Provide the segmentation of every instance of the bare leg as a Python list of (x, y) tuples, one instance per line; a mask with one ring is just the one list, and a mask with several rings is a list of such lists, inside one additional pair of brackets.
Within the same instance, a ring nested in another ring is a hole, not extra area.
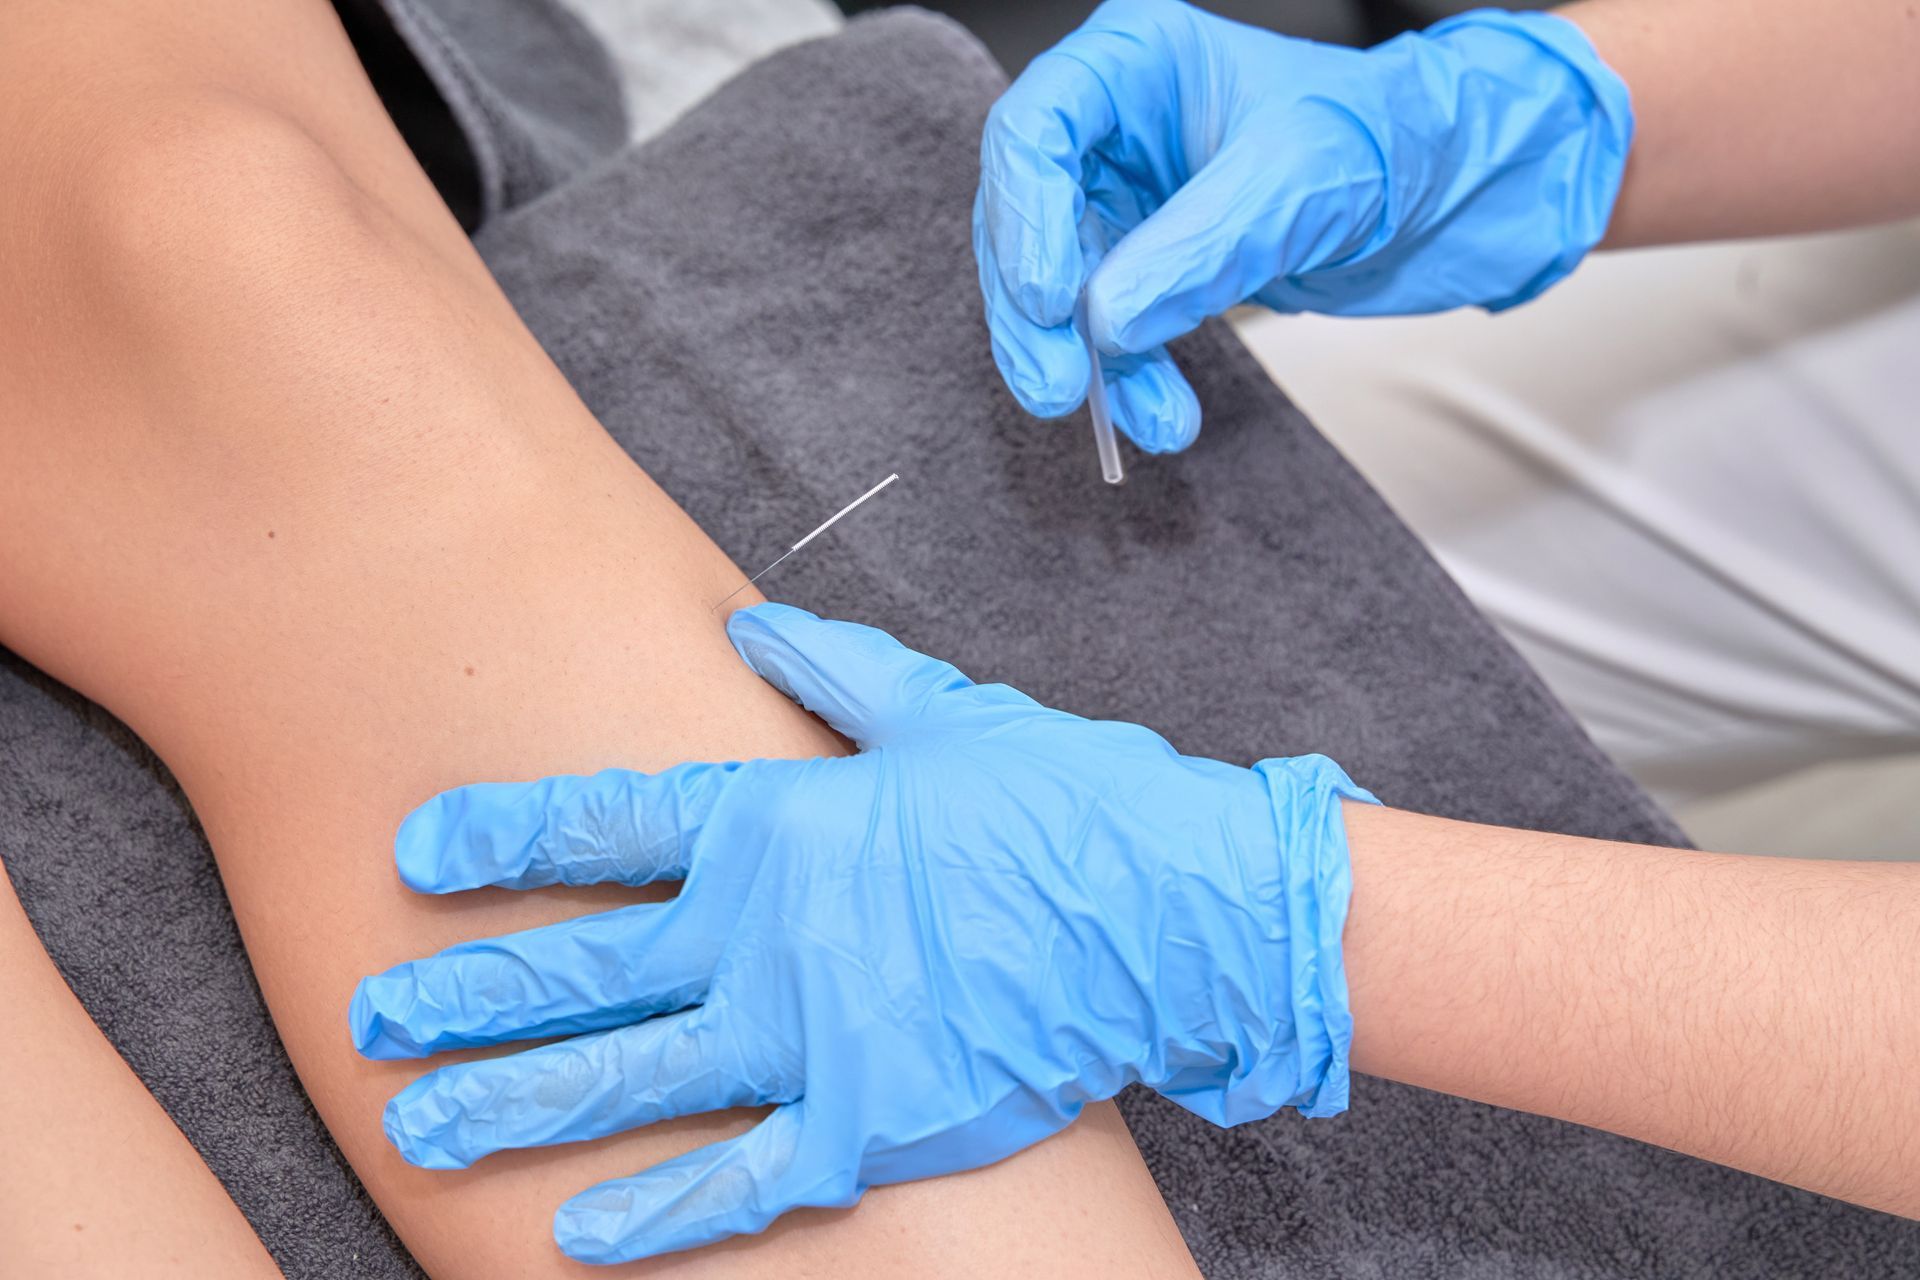
[[(0, 66), (0, 165), (40, 179), (0, 210), (0, 341), (10, 353), (0, 396), (0, 641), (111, 708), (152, 744), (179, 776), (212, 840), (255, 967), (296, 1066), (347, 1155), (422, 1264), (439, 1276), (535, 1276), (570, 1271), (549, 1240), (550, 1213), (568, 1194), (738, 1128), (741, 1116), (678, 1123), (584, 1147), (498, 1156), (463, 1174), (424, 1173), (403, 1164), (380, 1134), (381, 1105), (420, 1068), (360, 1061), (349, 1048), (344, 1011), (358, 977), (446, 945), (632, 899), (633, 893), (563, 892), (421, 900), (399, 887), (389, 859), (393, 829), (413, 804), (454, 783), (713, 758), (827, 753), (837, 742), (737, 663), (709, 606), (739, 581), (732, 566), (604, 434), (521, 326), (387, 123), (324, 4), (215, 2), (88, 7), (84, 24), (53, 0), (30, 4)], [(1192, 1275), (1192, 1264), (1115, 1112), (1101, 1107), (1064, 1135), (999, 1167), (881, 1192), (851, 1214), (803, 1214), (764, 1237), (666, 1263), (689, 1274)]]
[(8, 977), (0, 993), (0, 1081), (0, 1151), (0, 1252), (11, 1274), (59, 1276), (75, 1280), (130, 1276), (264, 1280), (279, 1273), (239, 1211), (178, 1129), (93, 1024), (41, 947), (4, 874), (0, 871), (0, 972)]

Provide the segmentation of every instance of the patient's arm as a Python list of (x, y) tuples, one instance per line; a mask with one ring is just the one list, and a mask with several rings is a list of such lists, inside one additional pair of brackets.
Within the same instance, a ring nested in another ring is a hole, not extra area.
[(8, 1274), (106, 1280), (129, 1276), (202, 1280), (265, 1280), (280, 1274), (241, 1214), (169, 1118), (95, 1027), (46, 954), (0, 869), (0, 1026), (0, 1082), (0, 1250)]
[[(570, 1194), (737, 1128), (740, 1116), (676, 1123), (591, 1145), (496, 1157), (463, 1174), (421, 1172), (402, 1163), (379, 1131), (382, 1104), (421, 1067), (360, 1061), (347, 1040), (346, 1005), (358, 977), (464, 938), (495, 934), (638, 896), (584, 891), (421, 899), (398, 885), (389, 856), (394, 826), (414, 804), (455, 783), (711, 758), (832, 752), (836, 740), (739, 665), (708, 606), (739, 582), (734, 568), (608, 438), (526, 333), (387, 122), (326, 6), (311, 1), (179, 0), (82, 6), (35, 0), (14, 8), (0, 71), (0, 339), (0, 641), (112, 709), (156, 748), (181, 780), (210, 836), (260, 981), (301, 1076), (343, 1149), (405, 1241), (436, 1276), (573, 1273), (550, 1242), (551, 1211)], [(764, 1237), (671, 1260), (685, 1274), (1192, 1275), (1192, 1265), (1116, 1113), (1102, 1106), (1060, 1138), (974, 1175), (877, 1191), (853, 1213), (800, 1215)]]

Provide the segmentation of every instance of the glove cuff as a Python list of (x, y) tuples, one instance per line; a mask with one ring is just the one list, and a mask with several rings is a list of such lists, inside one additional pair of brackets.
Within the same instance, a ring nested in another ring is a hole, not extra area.
[(1335, 1116), (1347, 1108), (1350, 1083), (1349, 1061), (1353, 1027), (1344, 968), (1342, 941), (1351, 896), (1352, 878), (1341, 801), (1348, 799), (1375, 804), (1380, 802), (1327, 757), (1318, 755), (1263, 760), (1252, 766), (1267, 788), (1282, 867), (1289, 972), (1276, 976), (1277, 998), (1288, 1001), (1296, 1069), (1291, 1097), (1273, 1099), (1261, 1110), (1239, 1114), (1231, 1092), (1225, 1101), (1227, 1125), (1269, 1114), (1279, 1105), (1292, 1105), (1308, 1118)]
[[(1569, 274), (1604, 236), (1618, 195), (1635, 129), (1629, 88), (1603, 60), (1585, 33), (1576, 23), (1551, 13), (1481, 9), (1448, 18), (1427, 29), (1421, 38), (1452, 49), (1467, 63), (1493, 74), (1512, 74), (1521, 84), (1538, 78), (1542, 55), (1574, 77), (1572, 92), (1568, 93), (1569, 130), (1540, 165), (1539, 187), (1559, 216), (1558, 243), (1533, 275), (1509, 293), (1480, 301), (1490, 312), (1527, 302)], [(1518, 41), (1526, 47), (1520, 57), (1500, 57), (1496, 47)]]

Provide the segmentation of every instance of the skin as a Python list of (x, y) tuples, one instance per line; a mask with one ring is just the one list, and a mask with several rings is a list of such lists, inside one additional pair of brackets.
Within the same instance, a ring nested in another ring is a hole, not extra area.
[(0, 971), (8, 976), (0, 991), (0, 1016), (10, 1031), (0, 1041), (0, 1144), (9, 1154), (0, 1164), (0, 1246), (17, 1274), (108, 1280), (137, 1274), (167, 1280), (267, 1280), (280, 1274), (241, 1214), (191, 1146), (92, 1022), (43, 950), (5, 875), (0, 873)]
[(1590, 1125), (1907, 1217), (1920, 1217), (1920, 1107), (1909, 1077), (1920, 1050), (1920, 997), (1913, 978), (1920, 949), (1920, 862), (1827, 862), (1697, 853), (1482, 826), (1366, 806), (1346, 806), (1355, 889), (1344, 946), (1355, 1026), (1354, 1069), (1453, 1094)]
[(1635, 141), (1604, 246), (1614, 248), (1833, 229), (1920, 215), (1920, 15), (1920, 7), (1905, 0), (1830, 0), (1816, 5), (1787, 0), (1584, 0), (1556, 11), (1584, 29), (1603, 59), (1630, 87), (1636, 120)]
[[(702, 1117), (583, 1146), (501, 1156), (457, 1175), (412, 1169), (383, 1138), (381, 1108), (423, 1065), (364, 1062), (350, 1048), (345, 1011), (357, 978), (426, 951), (644, 897), (621, 890), (418, 897), (400, 886), (391, 863), (392, 832), (412, 806), (456, 783), (720, 758), (833, 753), (839, 741), (738, 662), (711, 608), (742, 576), (606, 435), (524, 329), (388, 123), (326, 4), (194, 0), (78, 6), (34, 0), (13, 6), (0, 71), (0, 344), (0, 642), (112, 710), (154, 747), (181, 781), (211, 841), (262, 988), (302, 1080), (348, 1158), (409, 1248), (435, 1277), (607, 1274), (566, 1262), (551, 1243), (551, 1213), (569, 1194), (743, 1128), (750, 1113)], [(634, 1275), (1192, 1276), (1195, 1270), (1116, 1111), (1103, 1105), (1060, 1137), (986, 1171), (873, 1193), (858, 1210), (796, 1215), (762, 1237), (627, 1270)], [(34, 1140), (44, 1177), (27, 1182), (5, 1222), (30, 1249), (69, 1229), (57, 1189), (94, 1175), (49, 1133)], [(232, 1213), (170, 1178), (127, 1178), (119, 1186), (129, 1257), (168, 1247), (138, 1224)]]

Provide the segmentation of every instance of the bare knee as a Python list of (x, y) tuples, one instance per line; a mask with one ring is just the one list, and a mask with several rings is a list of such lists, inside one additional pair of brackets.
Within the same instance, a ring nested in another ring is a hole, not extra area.
[(76, 278), (117, 299), (167, 301), (181, 294), (273, 281), (285, 274), (310, 275), (343, 256), (382, 249), (382, 221), (376, 200), (358, 189), (329, 152), (298, 120), (276, 110), (217, 93), (195, 93), (150, 105), (81, 150), (57, 189), (46, 193), (49, 215), (41, 230), (56, 254), (65, 249)]

